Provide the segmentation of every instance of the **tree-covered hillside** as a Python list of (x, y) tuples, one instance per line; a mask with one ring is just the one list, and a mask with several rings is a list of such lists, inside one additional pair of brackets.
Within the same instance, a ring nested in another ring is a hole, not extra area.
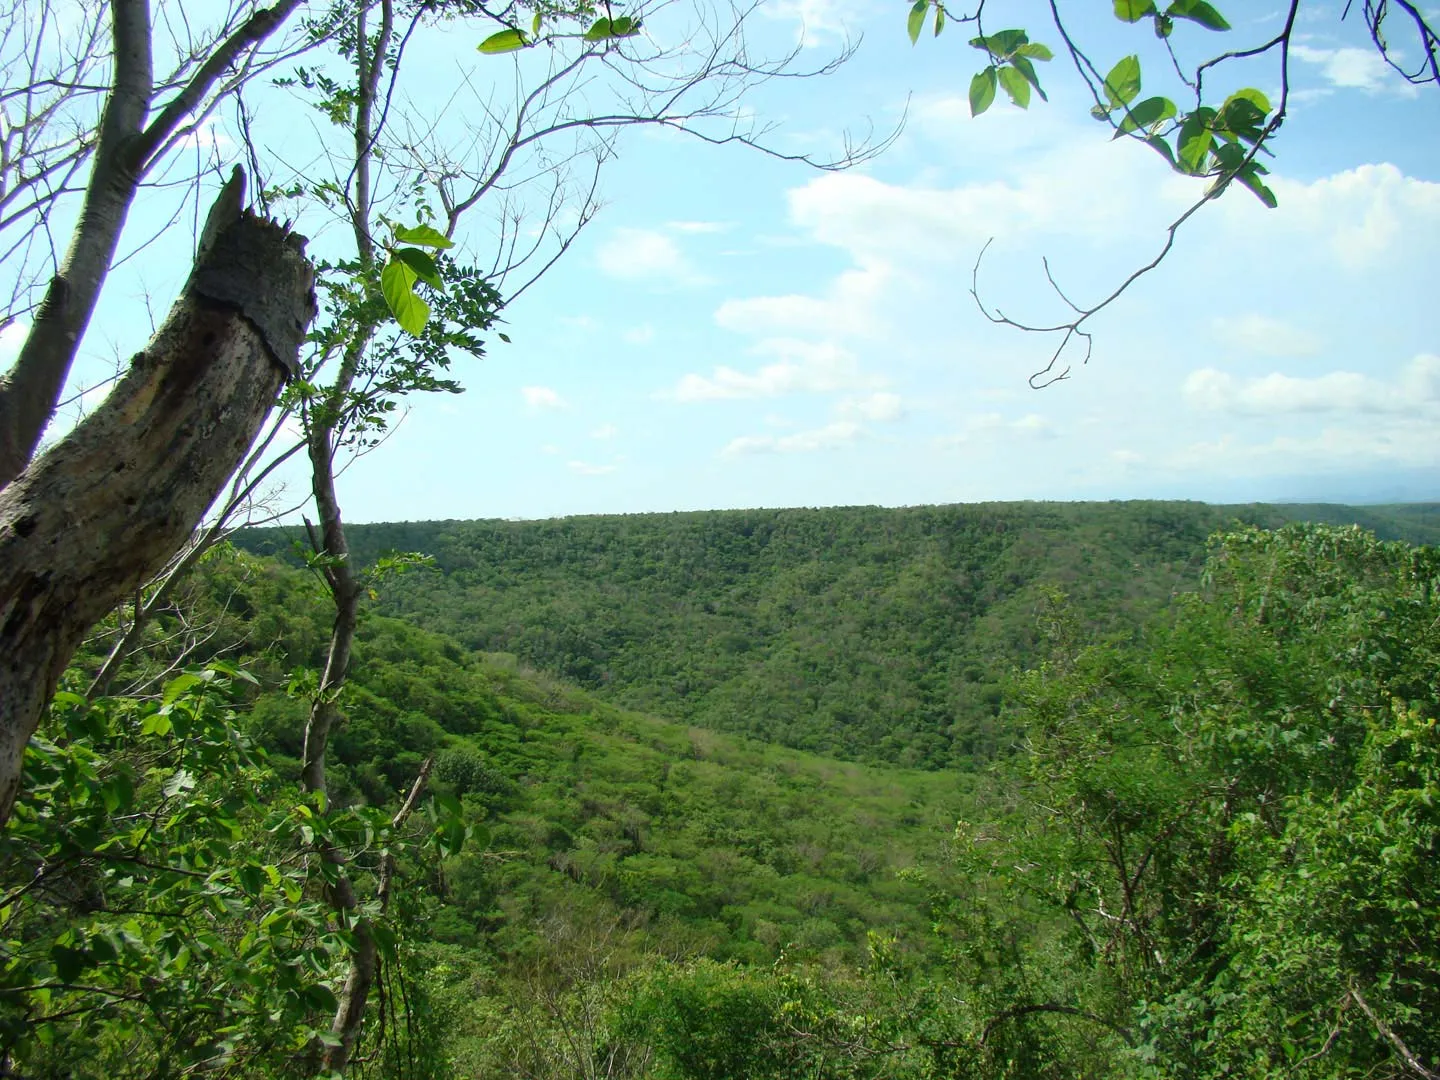
[[(352, 526), (352, 558), (362, 567), (390, 549), (433, 555), (435, 572), (410, 574), (386, 587), (381, 610), (446, 634), (474, 650), (508, 654), (623, 706), (835, 756), (935, 768), (992, 757), (1006, 739), (999, 717), (1004, 679), (1037, 659), (1040, 619), (1056, 588), (1066, 593), (1086, 635), (1128, 634), (1178, 590), (1194, 588), (1211, 532), (1237, 520), (1269, 527), (1296, 520), (1362, 524), (1384, 537), (1419, 542), (1440, 536), (1440, 507), (1216, 506), (1185, 502), (1111, 503), (1005, 503), (888, 509), (865, 507), (585, 517), (533, 522), (459, 521)], [(243, 533), (237, 542), (253, 551), (293, 556), (291, 530)]]

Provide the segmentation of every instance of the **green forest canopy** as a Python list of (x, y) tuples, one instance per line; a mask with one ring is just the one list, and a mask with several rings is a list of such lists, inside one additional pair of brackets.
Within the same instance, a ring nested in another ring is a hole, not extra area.
[[(1268, 526), (1299, 520), (1360, 524), (1387, 538), (1429, 543), (1440, 537), (1440, 506), (1358, 507), (1320, 505), (1213, 506), (1192, 502), (1105, 503), (1000, 503), (890, 509), (869, 507), (597, 516), (526, 522), (454, 521), (349, 526), (353, 558), (363, 567), (390, 551), (426, 553), (434, 558), (434, 571), (409, 573), (385, 584), (379, 609), (448, 635), (473, 650), (506, 654), (626, 707), (833, 756), (932, 768), (988, 759), (998, 750), (1001, 685), (1011, 672), (1040, 658), (1037, 614), (1062, 590), (1089, 635), (1130, 632), (1178, 591), (1193, 588), (1205, 559), (1207, 535), (1236, 521)], [(241, 532), (236, 541), (250, 551), (294, 557), (295, 530)]]

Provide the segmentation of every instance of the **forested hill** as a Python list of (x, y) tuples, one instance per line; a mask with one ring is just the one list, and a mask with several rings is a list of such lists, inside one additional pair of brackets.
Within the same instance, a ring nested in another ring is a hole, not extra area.
[[(364, 567), (389, 550), (433, 555), (436, 569), (389, 578), (380, 588), (382, 609), (486, 652), (508, 653), (624, 706), (837, 756), (931, 767), (961, 765), (992, 754), (1007, 740), (998, 719), (1006, 674), (1037, 660), (1043, 649), (1041, 616), (1063, 590), (1081, 633), (1129, 632), (1174, 593), (1197, 585), (1208, 535), (1237, 521), (1271, 527), (1295, 520), (1360, 524), (1386, 538), (1433, 543), (1440, 535), (1440, 506), (1244, 505), (1141, 501), (1105, 503), (999, 503), (887, 509), (869, 507), (597, 516), (526, 522), (479, 520), (350, 526), (352, 557)], [(294, 556), (293, 529), (242, 533), (237, 543), (255, 553)]]

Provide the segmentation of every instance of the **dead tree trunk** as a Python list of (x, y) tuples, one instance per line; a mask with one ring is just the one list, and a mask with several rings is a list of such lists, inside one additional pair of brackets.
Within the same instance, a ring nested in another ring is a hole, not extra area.
[(159, 570), (192, 532), (252, 443), (288, 371), (293, 371), (304, 332), (315, 313), (312, 268), (304, 256), (304, 240), (253, 214), (217, 204), (192, 275), (168, 319), (99, 409), (0, 491), (0, 826), (7, 822), (19, 788), (21, 757), (63, 670), (87, 629)]

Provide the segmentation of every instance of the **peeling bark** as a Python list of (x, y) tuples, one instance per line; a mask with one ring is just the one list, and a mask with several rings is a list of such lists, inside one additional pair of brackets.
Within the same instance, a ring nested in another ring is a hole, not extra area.
[[(288, 367), (294, 364), (298, 335), (314, 316), (313, 272), (303, 253), (303, 240), (248, 212), (219, 231), (163, 325), (101, 407), (0, 492), (0, 827), (7, 821), (19, 788), (21, 757), (60, 676), (88, 628), (160, 570), (191, 533), (246, 453), (274, 402)], [(199, 286), (214, 269), (233, 268), (237, 262), (248, 267), (255, 305), (271, 314), (281, 301), (290, 313), (289, 334), (271, 335), (247, 315), (245, 297), (217, 298)]]

